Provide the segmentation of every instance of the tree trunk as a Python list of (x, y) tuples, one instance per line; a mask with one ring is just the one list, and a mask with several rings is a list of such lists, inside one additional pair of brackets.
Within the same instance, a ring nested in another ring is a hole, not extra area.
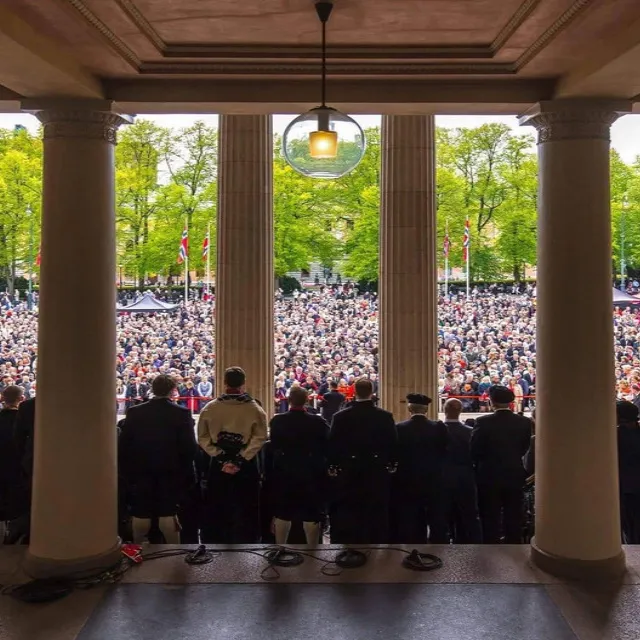
[(521, 281), (521, 275), (520, 264), (516, 261), (513, 266), (513, 275), (514, 283), (519, 284)]
[(135, 262), (138, 284), (138, 288), (142, 288), (144, 284), (144, 277), (142, 274), (141, 258), (140, 239), (140, 235), (137, 229), (134, 232), (134, 236), (133, 240), (134, 248)]
[(10, 267), (8, 271), (8, 277), (7, 281), (8, 287), (8, 291), (12, 299), (15, 293), (16, 267), (16, 248), (15, 243), (16, 241), (14, 236), (11, 248), (11, 260)]
[(147, 270), (147, 249), (149, 237), (149, 215), (145, 215), (143, 227), (143, 237), (142, 262), (141, 266), (142, 282), (142, 286), (144, 286), (144, 281), (148, 275)]

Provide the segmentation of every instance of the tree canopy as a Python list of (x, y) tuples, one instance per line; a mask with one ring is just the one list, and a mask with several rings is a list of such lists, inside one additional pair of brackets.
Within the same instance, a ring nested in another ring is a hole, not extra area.
[[(118, 263), (128, 277), (140, 282), (153, 275), (178, 276), (183, 269), (176, 263), (183, 225), (189, 226), (191, 270), (204, 274), (201, 247), (208, 228), (212, 227), (210, 254), (215, 255), (215, 235), (217, 180), (217, 130), (201, 122), (174, 131), (142, 118), (121, 130), (116, 151), (116, 206)], [(448, 231), (451, 244), (449, 267), (463, 267), (462, 242), (465, 220), (469, 218), (471, 235), (470, 266), (472, 277), (484, 280), (507, 276), (522, 279), (525, 266), (536, 266), (537, 159), (532, 136), (515, 134), (505, 124), (486, 124), (475, 128), (437, 129), (437, 244), (440, 267), (444, 267), (443, 242)], [(313, 180), (294, 171), (283, 158), (281, 137), (274, 138), (274, 235), (276, 276), (305, 269), (315, 262), (356, 280), (378, 279), (381, 140), (379, 128), (366, 129), (367, 150), (361, 163), (353, 172), (337, 180)], [(0, 130), (0, 278), (12, 289), (17, 275), (39, 270), (35, 258), (39, 247), (42, 170), (42, 133), (19, 128)], [(640, 269), (640, 155), (629, 165), (613, 150), (611, 154), (612, 268), (619, 275), (623, 253), (625, 265), (631, 271)]]

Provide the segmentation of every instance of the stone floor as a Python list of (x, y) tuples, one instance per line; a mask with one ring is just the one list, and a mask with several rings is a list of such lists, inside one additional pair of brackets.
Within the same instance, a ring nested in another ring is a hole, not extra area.
[[(443, 568), (427, 573), (411, 572), (401, 566), (402, 553), (384, 548), (372, 549), (365, 567), (327, 576), (335, 567), (324, 565), (335, 556), (335, 548), (328, 546), (316, 554), (325, 561), (308, 558), (299, 567), (278, 569), (279, 578), (268, 583), (260, 576), (266, 565), (264, 559), (235, 547), (235, 552), (219, 554), (210, 564), (198, 567), (186, 565), (181, 557), (158, 559), (131, 568), (118, 585), (77, 592), (53, 604), (28, 605), (7, 597), (0, 598), (0, 640), (175, 640), (182, 637), (191, 640), (248, 640), (255, 638), (304, 640), (326, 637), (336, 640), (386, 639), (465, 640), (637, 640), (640, 636), (640, 547), (627, 547), (628, 572), (619, 584), (586, 585), (564, 583), (529, 565), (527, 546), (479, 546), (431, 547), (423, 549), (442, 557)], [(0, 551), (0, 584), (7, 585), (25, 580), (21, 572), (22, 548), (6, 547)]]

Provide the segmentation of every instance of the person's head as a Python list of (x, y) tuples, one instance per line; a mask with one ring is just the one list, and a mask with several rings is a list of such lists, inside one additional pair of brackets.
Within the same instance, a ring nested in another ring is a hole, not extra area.
[(154, 396), (160, 398), (170, 398), (174, 390), (177, 386), (177, 381), (171, 376), (162, 374), (155, 377), (152, 382), (152, 391)]
[(412, 415), (425, 415), (432, 400), (427, 395), (416, 393), (409, 393), (406, 397), (409, 413)]
[(239, 389), (243, 388), (246, 382), (246, 375), (243, 369), (239, 367), (231, 367), (225, 370), (224, 377), (224, 383), (226, 387), (234, 389)]
[(5, 408), (17, 408), (20, 403), (24, 398), (24, 391), (22, 387), (14, 385), (9, 385), (2, 393), (2, 398)]
[(305, 406), (307, 402), (308, 398), (308, 394), (307, 390), (299, 386), (295, 386), (297, 387), (292, 387), (289, 396), (289, 403), (290, 407), (297, 408), (301, 408)]
[(445, 419), (453, 421), (458, 421), (463, 408), (460, 400), (456, 398), (450, 398), (445, 402), (444, 407)]
[(337, 382), (332, 380), (330, 383), (330, 389), (334, 391), (338, 389), (338, 384)]
[(495, 409), (506, 409), (510, 408), (510, 404), (514, 402), (515, 396), (513, 392), (507, 387), (499, 385), (493, 385), (489, 390), (489, 395), (492, 407)]
[(373, 386), (371, 382), (368, 378), (359, 378), (355, 383), (355, 393), (357, 398), (361, 400), (368, 400), (372, 398), (373, 392)]

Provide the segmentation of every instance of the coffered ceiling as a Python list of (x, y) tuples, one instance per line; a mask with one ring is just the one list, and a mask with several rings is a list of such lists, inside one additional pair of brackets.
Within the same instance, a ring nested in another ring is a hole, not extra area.
[[(0, 95), (6, 104), (22, 97), (89, 97), (113, 99), (149, 110), (255, 110), (260, 103), (267, 109), (293, 110), (316, 101), (319, 66), (319, 26), (312, 0), (0, 0)], [(330, 96), (333, 102), (366, 111), (395, 110), (406, 104), (417, 110), (500, 112), (517, 110), (539, 99), (577, 95), (632, 98), (640, 94), (640, 0), (337, 0), (328, 30)]]

